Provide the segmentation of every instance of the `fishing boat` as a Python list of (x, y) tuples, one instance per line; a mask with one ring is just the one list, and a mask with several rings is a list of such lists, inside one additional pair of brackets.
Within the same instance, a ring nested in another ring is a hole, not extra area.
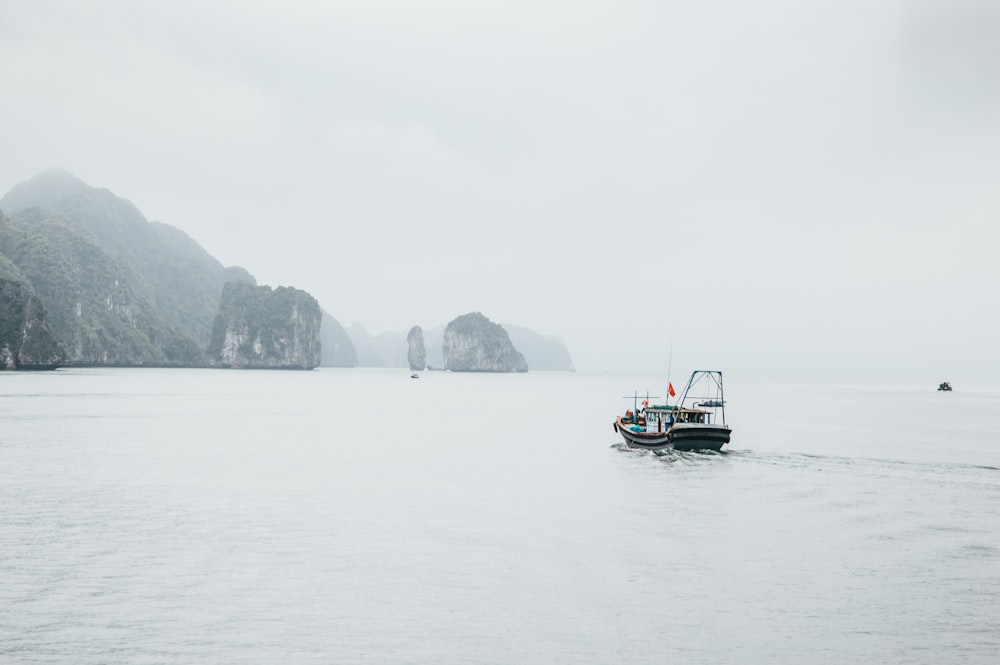
[(946, 381), (947, 382), (942, 382), (937, 389), (939, 391), (952, 391), (952, 387), (950, 383)]
[[(634, 408), (616, 418), (613, 427), (624, 439), (626, 446), (658, 452), (668, 450), (686, 451), (697, 450), (719, 450), (730, 441), (731, 429), (726, 423), (722, 372), (714, 370), (695, 370), (676, 404), (651, 404), (648, 397), (639, 403), (637, 394), (631, 397), (635, 400)], [(672, 384), (667, 394), (674, 395)]]

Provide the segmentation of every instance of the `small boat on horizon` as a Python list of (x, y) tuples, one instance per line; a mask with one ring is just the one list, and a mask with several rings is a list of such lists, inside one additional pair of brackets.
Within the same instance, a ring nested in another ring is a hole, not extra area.
[[(675, 450), (679, 451), (710, 450), (719, 451), (731, 439), (731, 428), (726, 424), (724, 391), (721, 370), (696, 370), (692, 374), (677, 403), (658, 405), (649, 403), (649, 398), (644, 399), (639, 409), (638, 395), (633, 396), (636, 405), (623, 415), (616, 417), (613, 427), (623, 438), (627, 447), (655, 451)], [(675, 394), (671, 384), (667, 394)]]
[(950, 383), (946, 381), (947, 382), (942, 382), (937, 389), (939, 391), (952, 391), (952, 387)]

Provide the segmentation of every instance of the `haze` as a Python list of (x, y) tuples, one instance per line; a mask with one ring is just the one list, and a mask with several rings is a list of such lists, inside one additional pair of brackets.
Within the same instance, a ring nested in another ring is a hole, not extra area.
[(673, 371), (708, 367), (755, 376), (883, 376), (955, 381), (995, 377), (1000, 368), (996, 253), (1000, 243), (1000, 6), (990, 0), (786, 2), (375, 1), (254, 3), (219, 0), (165, 3), (13, 1), (0, 21), (0, 80), (3, 84), (0, 191), (55, 165), (133, 201), (147, 217), (182, 228), (224, 264), (245, 266), (263, 284), (304, 288), (346, 326), (358, 320), (371, 332), (435, 326), (469, 311), (563, 337), (579, 370), (664, 373), (673, 344)]

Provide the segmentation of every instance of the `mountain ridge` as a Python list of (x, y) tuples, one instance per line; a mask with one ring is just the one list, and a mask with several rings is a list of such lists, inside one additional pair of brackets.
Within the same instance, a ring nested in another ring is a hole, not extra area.
[[(67, 364), (125, 366), (206, 366), (209, 360), (206, 354), (225, 285), (234, 281), (256, 286), (256, 279), (241, 266), (224, 266), (184, 231), (165, 223), (148, 221), (136, 205), (106, 189), (93, 187), (62, 168), (52, 168), (16, 185), (0, 199), (0, 268), (31, 286), (42, 307), (41, 313), (66, 351)], [(341, 355), (351, 356), (340, 339)], [(27, 290), (20, 297), (29, 298)]]

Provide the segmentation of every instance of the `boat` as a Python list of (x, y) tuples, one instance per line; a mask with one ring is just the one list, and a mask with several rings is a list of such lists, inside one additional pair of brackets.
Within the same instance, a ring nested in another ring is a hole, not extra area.
[[(651, 404), (648, 397), (639, 404), (637, 394), (631, 397), (635, 400), (634, 408), (615, 418), (613, 429), (622, 436), (627, 447), (658, 452), (670, 450), (682, 451), (705, 450), (720, 451), (724, 445), (730, 442), (731, 429), (726, 423), (722, 372), (717, 370), (695, 370), (676, 404)], [(668, 394), (674, 394), (671, 384)]]
[(947, 382), (942, 382), (937, 389), (939, 391), (952, 391), (952, 388), (949, 382), (945, 381)]

